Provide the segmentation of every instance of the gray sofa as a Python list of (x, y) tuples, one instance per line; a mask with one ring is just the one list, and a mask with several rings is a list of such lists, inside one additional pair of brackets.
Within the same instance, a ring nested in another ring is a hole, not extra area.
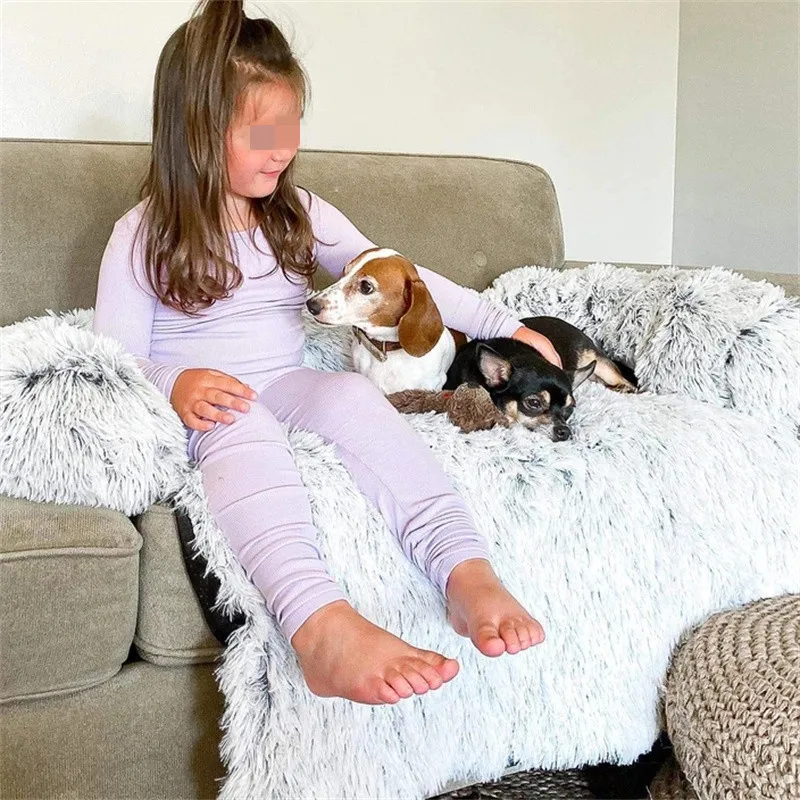
[[(212, 798), (223, 771), (218, 755), (222, 701), (212, 673), (221, 646), (210, 632), (184, 567), (174, 514), (159, 504), (133, 519), (109, 509), (53, 505), (0, 496), (0, 715), (2, 796), (10, 798)], [(298, 156), (298, 182), (334, 203), (372, 239), (398, 248), (415, 261), (480, 290), (504, 270), (526, 263), (560, 268), (565, 265), (561, 221), (553, 183), (544, 171), (527, 163), (473, 157), (303, 151)], [(137, 201), (136, 192), (147, 163), (149, 144), (2, 140), (2, 294), (0, 326), (52, 311), (93, 307), (100, 259), (115, 220)], [(767, 277), (798, 294), (798, 277), (758, 274), (750, 277)]]

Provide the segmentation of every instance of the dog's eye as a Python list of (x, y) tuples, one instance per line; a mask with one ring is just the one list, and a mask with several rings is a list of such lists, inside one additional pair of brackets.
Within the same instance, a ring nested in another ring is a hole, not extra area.
[(541, 401), (538, 397), (530, 397), (522, 400), (522, 406), (527, 410), (533, 412), (538, 412), (542, 410), (542, 406)]
[(374, 287), (369, 281), (365, 280), (361, 280), (359, 284), (359, 290), (363, 295), (368, 295), (374, 292)]
[(562, 415), (565, 420), (569, 419), (573, 412), (573, 406), (568, 406), (563, 409)]

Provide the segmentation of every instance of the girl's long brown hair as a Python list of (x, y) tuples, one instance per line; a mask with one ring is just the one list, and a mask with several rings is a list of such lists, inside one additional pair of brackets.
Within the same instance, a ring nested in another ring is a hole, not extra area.
[[(140, 185), (139, 200), (148, 199), (136, 236), (145, 230), (144, 255), (148, 281), (161, 302), (190, 315), (227, 296), (242, 283), (242, 273), (233, 261), (230, 237), (225, 222), (225, 200), (229, 185), (225, 140), (229, 126), (243, 108), (249, 87), (283, 81), (295, 92), (302, 117), (310, 95), (308, 78), (281, 32), (270, 19), (245, 17), (242, 0), (200, 0), (189, 20), (172, 34), (160, 54), (154, 82), (152, 150), (148, 173)], [(268, 197), (251, 199), (253, 216), (287, 278), (297, 274), (311, 285), (315, 266), (313, 255), (314, 238), (309, 217), (301, 202), (293, 180), (295, 158), (280, 176), (275, 191)]]

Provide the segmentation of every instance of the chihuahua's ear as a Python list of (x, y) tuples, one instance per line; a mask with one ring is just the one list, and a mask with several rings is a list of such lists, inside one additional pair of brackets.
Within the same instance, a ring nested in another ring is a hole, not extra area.
[(484, 344), (477, 345), (477, 354), (478, 366), (488, 385), (493, 388), (497, 388), (507, 383), (510, 378), (512, 370), (512, 365), (492, 348)]
[(576, 370), (570, 374), (571, 382), (573, 391), (594, 374), (597, 363), (595, 360), (585, 366)]
[(439, 340), (444, 330), (443, 322), (439, 311), (423, 281), (417, 278), (406, 282), (406, 290), (408, 306), (404, 314), (399, 321), (398, 332), (399, 341), (403, 349), (414, 357), (422, 357), (432, 350)]

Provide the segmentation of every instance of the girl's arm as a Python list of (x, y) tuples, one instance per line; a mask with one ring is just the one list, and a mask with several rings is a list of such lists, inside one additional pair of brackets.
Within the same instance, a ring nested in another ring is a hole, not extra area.
[[(461, 331), (471, 338), (513, 337), (525, 341), (538, 349), (548, 360), (561, 366), (560, 360), (549, 340), (525, 327), (508, 312), (439, 274), (421, 266), (415, 265), (435, 302), (447, 327)], [(345, 265), (359, 253), (378, 246), (361, 233), (343, 213), (313, 192), (309, 192), (311, 199), (310, 215), (315, 236), (322, 241), (316, 244), (316, 258), (321, 268), (335, 280), (341, 277)], [(304, 190), (299, 190), (307, 205), (308, 199)]]
[(149, 357), (152, 326), (158, 299), (146, 281), (140, 241), (134, 255), (132, 272), (130, 260), (130, 252), (136, 226), (123, 217), (116, 223), (103, 255), (100, 268), (92, 328), (95, 333), (107, 335), (117, 340), (133, 355), (146, 378), (154, 384), (169, 401), (178, 375), (188, 367), (151, 361)]

